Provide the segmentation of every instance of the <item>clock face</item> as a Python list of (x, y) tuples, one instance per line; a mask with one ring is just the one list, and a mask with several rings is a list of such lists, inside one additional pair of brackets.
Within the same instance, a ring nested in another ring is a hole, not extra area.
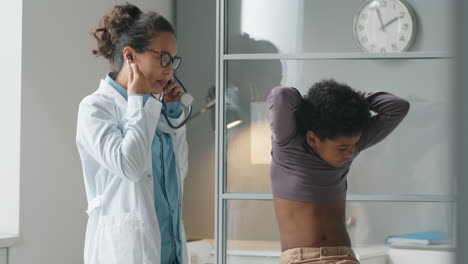
[(375, 53), (396, 52), (406, 51), (412, 43), (416, 31), (415, 26), (415, 16), (410, 6), (400, 0), (370, 0), (365, 2), (356, 14), (354, 20), (353, 30), (355, 38), (362, 51)]

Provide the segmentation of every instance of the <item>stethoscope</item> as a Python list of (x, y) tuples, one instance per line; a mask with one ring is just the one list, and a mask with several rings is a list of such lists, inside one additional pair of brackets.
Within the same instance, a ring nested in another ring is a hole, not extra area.
[(185, 87), (178, 77), (174, 74), (173, 75), (173, 76), (176, 82), (181, 86), (184, 91), (184, 94), (180, 93), (176, 94), (181, 97), (180, 101), (184, 107), (188, 107), (189, 110), (187, 115), (183, 122), (176, 126), (172, 124), (166, 113), (166, 109), (167, 109), (166, 105), (164, 102), (164, 90), (161, 94), (159, 100), (162, 102), (163, 106), (163, 110), (161, 111), (167, 122), (170, 127), (174, 129), (178, 129), (185, 125), (186, 123), (190, 118), (192, 114), (192, 103), (194, 99), (193, 96), (190, 95)]
[[(159, 99), (160, 101), (163, 105), (163, 110), (161, 111), (167, 122), (170, 127), (174, 129), (178, 129), (185, 125), (186, 123), (190, 118), (192, 114), (192, 103), (194, 99), (193, 96), (190, 95), (185, 87), (178, 77), (174, 74), (173, 75), (173, 76), (176, 82), (183, 88), (184, 92), (184, 94), (183, 94), (179, 92), (177, 96), (181, 97), (181, 102), (184, 106), (189, 108), (189, 111), (186, 118), (177, 126), (173, 125), (167, 116), (166, 112), (165, 111), (167, 108), (165, 103), (164, 102), (164, 90), (162, 91), (160, 96)], [(127, 58), (127, 62), (129, 66), (130, 65), (130, 61), (133, 61), (133, 56), (128, 54)]]

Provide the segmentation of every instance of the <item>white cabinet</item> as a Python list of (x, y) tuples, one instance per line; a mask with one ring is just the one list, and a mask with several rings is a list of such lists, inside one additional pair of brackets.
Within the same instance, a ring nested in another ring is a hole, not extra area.
[(390, 248), (388, 252), (389, 258), (388, 264), (412, 264), (416, 263), (435, 264), (454, 264), (456, 260), (455, 251), (447, 250), (428, 250), (406, 249), (402, 249)]
[(354, 247), (353, 249), (357, 257), (357, 258), (360, 262), (360, 264), (387, 264), (388, 258), (388, 247), (384, 245), (374, 246), (372, 246), (368, 245), (370, 246)]
[(0, 264), (6, 264), (8, 263), (7, 256), (7, 248), (0, 248)]

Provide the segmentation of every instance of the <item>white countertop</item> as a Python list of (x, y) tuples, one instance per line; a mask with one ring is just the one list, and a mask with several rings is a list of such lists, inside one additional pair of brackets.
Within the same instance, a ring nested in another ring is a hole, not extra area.
[(13, 245), (17, 242), (19, 241), (19, 235), (7, 234), (0, 234), (0, 248), (4, 248), (9, 247)]

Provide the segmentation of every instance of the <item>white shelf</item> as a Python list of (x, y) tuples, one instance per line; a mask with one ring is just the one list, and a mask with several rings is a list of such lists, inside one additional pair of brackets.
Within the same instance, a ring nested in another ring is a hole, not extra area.
[(6, 234), (0, 234), (0, 248), (5, 248), (13, 246), (13, 245), (19, 241), (19, 237), (18, 235)]
[(221, 56), (222, 60), (278, 60), (280, 59), (285, 60), (373, 60), (378, 59), (383, 60), (416, 59), (453, 59), (454, 55), (448, 52), (412, 52), (390, 53), (377, 53), (349, 52), (337, 52), (335, 53), (305, 53), (283, 54), (261, 54), (257, 53), (247, 54), (225, 54)]

